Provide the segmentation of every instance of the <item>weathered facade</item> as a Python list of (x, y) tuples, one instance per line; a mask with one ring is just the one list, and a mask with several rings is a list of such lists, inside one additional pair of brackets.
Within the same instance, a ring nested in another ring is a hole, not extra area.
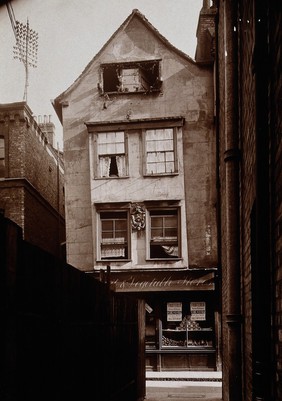
[(281, 220), (282, 216), (281, 193), (282, 178), (281, 173), (282, 148), (281, 139), (281, 5), (274, 1), (259, 1), (255, 0), (234, 2), (227, 0), (216, 2), (218, 10), (217, 39), (217, 81), (219, 152), (219, 168), (221, 211), (221, 238), (222, 284), (223, 368), (223, 399), (232, 401), (275, 400), (282, 400), (282, 362), (281, 277)]
[[(4, 104), (0, 105), (0, 206), (2, 214), (16, 223), (22, 228), (25, 240), (57, 256), (61, 255), (61, 245), (65, 240), (64, 199), (63, 187), (64, 183), (64, 168), (61, 153), (53, 147), (51, 141), (53, 124), (45, 122), (40, 127), (35, 120), (30, 109), (24, 101), (18, 103)], [(49, 131), (49, 143), (45, 130), (47, 124)]]
[[(151, 347), (148, 351), (148, 365), (154, 369), (179, 367), (176, 354), (173, 361), (167, 360), (163, 349), (165, 333), (162, 324), (168, 329), (186, 319), (195, 319), (194, 306), (201, 315), (207, 337), (193, 339), (192, 359), (190, 343), (186, 337), (169, 340), (183, 346), (179, 351), (185, 354), (186, 361), (181, 368), (217, 369), (215, 330), (219, 330), (216, 297), (217, 248), (216, 191), (216, 142), (214, 120), (213, 70), (209, 63), (200, 65), (168, 42), (137, 9), (131, 14), (92, 60), (71, 87), (55, 99), (54, 107), (63, 124), (64, 136), (66, 231), (67, 261), (81, 270), (94, 273), (98, 278), (107, 270), (116, 291), (130, 292), (145, 298), (147, 303), (147, 326)], [(201, 361), (194, 360), (197, 353), (202, 357)]]

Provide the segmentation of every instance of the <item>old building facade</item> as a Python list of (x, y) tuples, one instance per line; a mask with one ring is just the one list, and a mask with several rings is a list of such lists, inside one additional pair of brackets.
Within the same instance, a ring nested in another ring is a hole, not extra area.
[(64, 134), (65, 188), (67, 262), (99, 278), (107, 272), (116, 291), (133, 293), (146, 299), (147, 369), (154, 369), (215, 369), (219, 368), (217, 341), (219, 330), (218, 306), (216, 301), (217, 279), (216, 168), (213, 77), (211, 65), (200, 65), (168, 42), (137, 9), (131, 14), (92, 60), (71, 87), (55, 99), (53, 105), (63, 124)]
[(61, 256), (61, 245), (65, 240), (64, 199), (64, 169), (62, 153), (55, 149), (53, 145), (54, 135), (54, 125), (45, 119), (42, 123), (38, 124), (26, 102), (0, 104), (0, 204), (1, 212), (4, 216), (13, 221), (22, 228), (24, 239), (29, 242), (57, 256)]

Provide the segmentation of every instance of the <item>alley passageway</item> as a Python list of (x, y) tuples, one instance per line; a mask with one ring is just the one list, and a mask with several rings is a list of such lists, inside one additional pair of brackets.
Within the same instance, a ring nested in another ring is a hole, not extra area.
[(218, 401), (222, 400), (222, 372), (179, 372), (173, 371), (175, 372), (146, 372), (146, 396), (145, 401), (196, 401), (203, 400)]

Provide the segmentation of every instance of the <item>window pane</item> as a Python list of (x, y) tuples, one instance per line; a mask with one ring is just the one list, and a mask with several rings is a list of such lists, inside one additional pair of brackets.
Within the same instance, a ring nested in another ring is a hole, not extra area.
[(5, 175), (5, 165), (4, 160), (0, 160), (0, 177), (4, 177)]
[(103, 143), (99, 144), (98, 145), (98, 153), (99, 155), (103, 155), (107, 154), (107, 144), (101, 144)]
[(102, 230), (104, 231), (109, 230), (113, 231), (113, 221), (109, 220), (103, 220), (102, 223)]
[(156, 174), (157, 172), (157, 165), (154, 163), (149, 163), (151, 164), (147, 164), (147, 167), (146, 174)]
[(101, 238), (101, 259), (113, 259), (128, 258), (128, 251), (127, 238), (128, 234), (127, 225), (127, 212), (102, 212), (101, 215), (101, 225), (102, 229)]
[(162, 129), (156, 129), (155, 131), (155, 135), (157, 140), (162, 140), (164, 137), (164, 130)]
[(126, 230), (127, 228), (127, 221), (125, 220), (117, 220), (116, 223), (116, 229), (119, 230)]
[(164, 163), (158, 163), (157, 166), (157, 173), (164, 173), (166, 172)]
[(175, 172), (174, 171), (174, 163), (173, 163), (169, 162), (171, 163), (166, 163), (166, 172), (171, 173)]
[(156, 152), (150, 152), (149, 154), (148, 152), (147, 159), (148, 163), (155, 162), (156, 160)]
[(153, 228), (158, 227), (162, 227), (163, 225), (163, 219), (162, 217), (158, 217), (152, 216), (151, 221), (151, 225)]
[(167, 237), (174, 237), (176, 240), (177, 236), (177, 229), (175, 228), (165, 228), (164, 236)]
[(173, 130), (172, 128), (168, 128), (164, 130), (164, 139), (173, 139)]
[(151, 230), (150, 253), (150, 258), (162, 259), (163, 258), (175, 258), (179, 257), (178, 244), (178, 227), (177, 210), (156, 210), (151, 212)]
[(110, 143), (106, 145), (108, 146), (107, 147), (106, 154), (116, 154), (116, 147), (115, 143)]
[(5, 149), (4, 138), (0, 138), (0, 159), (4, 159), (5, 155)]
[(124, 153), (124, 132), (109, 132), (107, 133), (99, 133), (98, 136), (98, 154), (101, 155), (107, 155), (111, 154), (113, 155), (119, 153)]
[(124, 143), (117, 143), (115, 149), (115, 154), (124, 154)]
[(115, 132), (108, 132), (104, 135), (106, 135), (105, 139), (105, 143), (114, 143), (115, 141)]
[(146, 164), (147, 162), (146, 170), (146, 174), (160, 174), (171, 173), (175, 172), (175, 167), (174, 162), (175, 158), (174, 151), (173, 128), (169, 128), (165, 129), (146, 130)]
[(172, 152), (166, 152), (166, 160), (167, 162), (174, 161), (174, 153)]
[(156, 150), (156, 141), (148, 140), (146, 145), (147, 151), (148, 152), (152, 152)]
[(168, 151), (169, 150), (173, 150), (173, 140), (164, 140), (163, 143), (164, 147), (163, 145), (164, 150)]

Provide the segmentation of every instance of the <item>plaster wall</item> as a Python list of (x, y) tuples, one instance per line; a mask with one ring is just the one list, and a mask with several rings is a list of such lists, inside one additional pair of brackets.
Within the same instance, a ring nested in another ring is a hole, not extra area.
[[(140, 18), (133, 18), (129, 24), (117, 32), (92, 61), (63, 98), (63, 112), (66, 197), (66, 221), (68, 262), (83, 270), (92, 270), (94, 263), (91, 213), (94, 199), (104, 197), (105, 202), (112, 200), (113, 193), (118, 189), (123, 196), (131, 201), (141, 197), (155, 199), (176, 197), (184, 201), (185, 207), (184, 231), (188, 240), (189, 265), (200, 267), (215, 266), (217, 258), (216, 249), (216, 224), (215, 167), (215, 136), (213, 124), (213, 78), (211, 69), (197, 66), (191, 59), (175, 49), (146, 26)], [(183, 161), (179, 156), (180, 168), (179, 176), (157, 179), (140, 178), (133, 182), (140, 171), (140, 153), (138, 141), (131, 141), (130, 159), (135, 161), (130, 167), (130, 179), (121, 188), (119, 179), (101, 187), (101, 195), (98, 191), (98, 186), (91, 184), (89, 151), (89, 139), (85, 122), (99, 122), (172, 117), (181, 116), (185, 118), (182, 134), (183, 142), (182, 147)], [(100, 64), (107, 63), (144, 60), (161, 60), (161, 69), (162, 87), (159, 93), (142, 94), (134, 93), (111, 94), (106, 97), (100, 94), (97, 86), (101, 79)], [(91, 192), (91, 185), (97, 193)], [(137, 158), (132, 158), (135, 151)]]

